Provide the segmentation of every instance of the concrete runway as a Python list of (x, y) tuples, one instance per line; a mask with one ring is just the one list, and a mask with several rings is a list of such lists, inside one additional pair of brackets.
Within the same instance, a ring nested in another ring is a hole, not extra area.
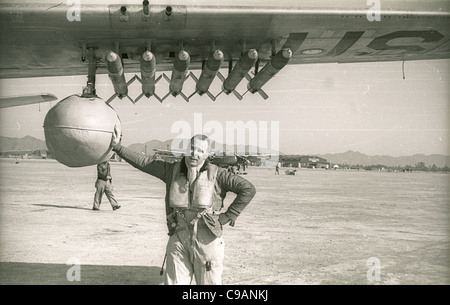
[[(226, 226), (224, 230), (226, 253), (223, 284), (450, 284), (450, 239), (449, 176), (445, 174), (425, 173), (402, 173), (320, 170), (298, 170), (296, 176), (274, 175), (274, 169), (249, 167), (246, 177), (257, 187), (257, 195), (238, 219), (235, 228)], [(0, 159), (0, 209), (1, 215), (0, 264), (0, 284), (162, 284), (163, 278), (159, 274), (168, 238), (164, 210), (164, 184), (157, 179), (141, 172), (124, 163), (111, 163), (115, 196), (122, 208), (113, 212), (105, 196), (100, 211), (91, 211), (95, 191), (96, 167), (69, 168), (52, 160), (24, 160)], [(230, 193), (226, 199), (226, 206), (230, 204), (234, 196)], [(79, 275), (79, 281), (70, 281), (72, 275)]]

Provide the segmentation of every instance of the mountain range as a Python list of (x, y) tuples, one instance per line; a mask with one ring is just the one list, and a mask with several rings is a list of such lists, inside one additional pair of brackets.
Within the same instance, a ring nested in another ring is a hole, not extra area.
[(414, 166), (422, 162), (428, 167), (435, 165), (438, 167), (450, 166), (450, 156), (438, 154), (427, 155), (423, 154), (417, 154), (410, 156), (405, 156), (395, 157), (384, 155), (369, 156), (361, 153), (349, 150), (349, 151), (342, 153), (320, 155), (316, 155), (328, 160), (329, 163), (336, 164), (361, 165), (365, 166), (376, 165), (393, 166), (391, 167), (400, 166)]
[[(361, 153), (349, 150), (348, 152), (329, 154), (317, 154), (316, 156), (323, 158), (332, 164), (342, 164), (367, 166), (374, 165), (397, 166), (414, 166), (421, 162), (428, 166), (436, 165), (438, 167), (450, 166), (450, 156), (446, 155), (438, 154), (427, 155), (423, 154), (417, 154), (410, 156), (405, 156), (395, 157), (384, 155), (369, 156)], [(47, 149), (45, 141), (29, 136), (21, 138), (0, 137), (0, 152), (15, 151), (21, 150), (24, 151), (45, 150)], [(143, 152), (152, 155), (155, 149), (170, 149), (172, 140), (163, 141), (152, 140), (144, 143), (137, 143), (127, 146), (131, 149), (138, 152)], [(245, 147), (245, 153), (261, 151), (256, 147)], [(226, 151), (234, 151), (234, 146), (224, 146)]]
[(26, 151), (43, 150), (47, 150), (47, 147), (45, 141), (35, 138), (31, 136), (26, 136), (22, 138), (13, 138), (0, 136), (0, 152), (15, 151), (20, 151), (18, 150)]

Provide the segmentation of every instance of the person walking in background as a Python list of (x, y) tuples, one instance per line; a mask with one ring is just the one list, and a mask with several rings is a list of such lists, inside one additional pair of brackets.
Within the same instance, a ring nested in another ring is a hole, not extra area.
[(99, 210), (103, 195), (105, 194), (109, 201), (111, 205), (113, 210), (119, 209), (121, 206), (117, 202), (112, 192), (113, 188), (112, 183), (112, 178), (110, 169), (110, 165), (107, 160), (97, 165), (97, 179), (95, 184), (96, 192), (94, 197), (94, 201), (93, 210)]
[(275, 175), (279, 175), (281, 173), (279, 171), (281, 167), (281, 162), (278, 162), (276, 165)]

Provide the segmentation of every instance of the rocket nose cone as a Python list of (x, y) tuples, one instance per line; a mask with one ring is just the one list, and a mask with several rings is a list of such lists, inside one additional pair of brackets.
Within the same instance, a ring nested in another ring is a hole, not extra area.
[(216, 50), (213, 54), (213, 56), (215, 60), (219, 60), (223, 59), (223, 52), (219, 50)]
[(115, 62), (117, 60), (118, 56), (117, 54), (111, 51), (106, 55), (106, 60), (110, 62)]
[(283, 50), (283, 53), (282, 54), (284, 58), (291, 58), (292, 56), (292, 52), (290, 48)]
[(149, 60), (150, 62), (153, 58), (153, 54), (149, 51), (147, 51), (143, 53), (143, 59), (148, 62)]
[(188, 52), (187, 52), (183, 50), (179, 52), (178, 57), (180, 60), (185, 61), (189, 59), (189, 55)]
[(256, 49), (250, 49), (248, 52), (248, 57), (251, 59), (256, 59), (258, 57), (258, 53)]

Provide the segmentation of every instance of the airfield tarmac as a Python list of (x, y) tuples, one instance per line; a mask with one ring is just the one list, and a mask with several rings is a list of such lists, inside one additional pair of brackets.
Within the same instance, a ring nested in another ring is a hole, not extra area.
[[(449, 175), (437, 173), (401, 173), (368, 171), (298, 170), (295, 176), (276, 175), (273, 168), (249, 167), (245, 177), (255, 185), (258, 193), (238, 219), (235, 228), (224, 227), (225, 251), (223, 284), (450, 284), (450, 240)], [(95, 191), (96, 167), (69, 168), (52, 160), (24, 160), (0, 159), (0, 202), (1, 228), (0, 251), (0, 284), (163, 284), (163, 277), (159, 275), (168, 238), (164, 210), (164, 184), (159, 180), (137, 170), (125, 163), (111, 163), (115, 197), (123, 207), (113, 212), (105, 195), (100, 211), (91, 211)], [(80, 281), (68, 281), (67, 273), (78, 261)], [(229, 194), (224, 202), (227, 207), (235, 195)]]

